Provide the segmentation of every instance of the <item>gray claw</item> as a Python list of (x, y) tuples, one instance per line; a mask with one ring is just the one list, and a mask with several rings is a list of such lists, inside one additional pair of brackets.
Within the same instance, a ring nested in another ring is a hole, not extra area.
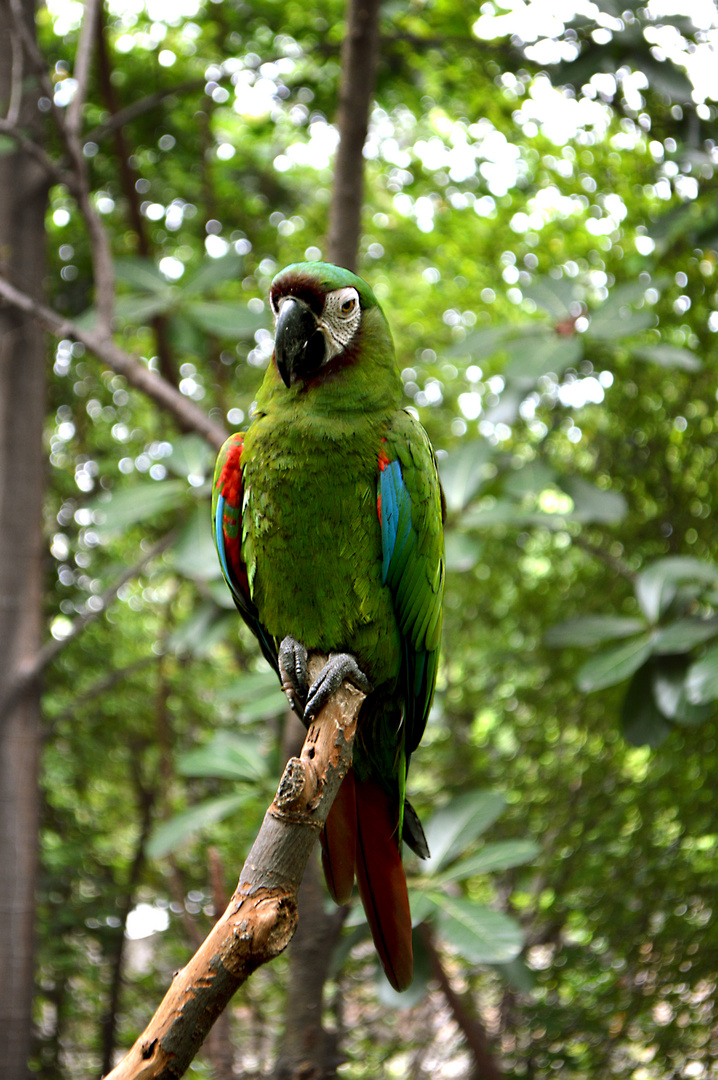
[(290, 706), (300, 719), (304, 718), (305, 705), (309, 688), (309, 680), (306, 648), (294, 638), (286, 636), (281, 643), (278, 654), (278, 664), (282, 687), (287, 697)]
[(354, 657), (347, 653), (330, 654), (326, 664), (315, 681), (309, 689), (304, 710), (304, 721), (307, 725), (316, 716), (346, 678), (366, 694), (370, 693), (373, 688), (371, 683), (359, 667)]

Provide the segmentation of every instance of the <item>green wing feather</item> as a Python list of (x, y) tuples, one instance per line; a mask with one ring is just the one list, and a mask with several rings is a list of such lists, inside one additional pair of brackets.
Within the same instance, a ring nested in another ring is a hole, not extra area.
[[(403, 751), (407, 760), (421, 740), (431, 705), (437, 676), (444, 577), (444, 549), (441, 493), (434, 454), (424, 429), (409, 413), (398, 412), (387, 433), (380, 462), (379, 489), (384, 560), (383, 577), (392, 594), (397, 621), (402, 639), (405, 704)], [(405, 785), (405, 767), (399, 769), (400, 789)]]

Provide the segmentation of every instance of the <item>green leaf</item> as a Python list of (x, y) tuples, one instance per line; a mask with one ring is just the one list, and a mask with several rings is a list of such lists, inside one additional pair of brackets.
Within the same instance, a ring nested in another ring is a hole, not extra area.
[(647, 633), (589, 659), (579, 670), (576, 679), (579, 689), (584, 692), (591, 692), (618, 684), (631, 675), (647, 660), (651, 653), (652, 635)]
[(660, 745), (671, 731), (671, 726), (656, 705), (652, 692), (652, 674), (651, 665), (646, 665), (634, 674), (623, 701), (621, 712), (621, 724), (624, 737), (631, 744), (636, 746), (647, 745), (654, 747)]
[(692, 99), (693, 86), (686, 74), (682, 71), (670, 60), (657, 61), (645, 50), (636, 51), (631, 58), (635, 66), (644, 72), (648, 79), (650, 85), (657, 91), (675, 102), (689, 103)]
[(180, 756), (177, 765), (178, 772), (185, 776), (194, 776), (213, 777), (238, 781), (256, 782), (267, 778), (268, 773), (266, 752), (262, 740), (256, 736), (238, 732), (221, 731), (217, 733), (211, 741), (203, 746)]
[(718, 617), (703, 619), (697, 617), (680, 619), (657, 631), (654, 635), (653, 653), (658, 655), (665, 654), (681, 654), (689, 651), (694, 647), (718, 635)]
[(176, 475), (186, 479), (190, 477), (196, 482), (212, 474), (214, 466), (215, 452), (199, 434), (192, 433), (175, 440), (172, 445), (172, 453), (163, 461), (167, 468)]
[(114, 310), (115, 317), (126, 322), (147, 324), (156, 316), (169, 313), (179, 300), (179, 294), (169, 291), (161, 294), (126, 294), (117, 298)]
[(556, 471), (540, 458), (523, 464), (505, 475), (503, 479), (503, 489), (505, 493), (519, 499), (527, 495), (537, 495), (556, 484)]
[(221, 641), (232, 627), (236, 627), (236, 619), (235, 612), (218, 611), (217, 606), (212, 602), (207, 601), (199, 604), (188, 618), (171, 634), (167, 644), (168, 650), (181, 654), (189, 653), (198, 657), (206, 655), (217, 641)]
[(581, 337), (577, 335), (566, 337), (555, 334), (542, 332), (537, 327), (537, 332), (533, 337), (516, 340), (507, 346), (510, 358), (504, 370), (505, 378), (532, 384), (549, 371), (559, 376), (569, 367), (575, 367), (580, 363), (583, 356), (583, 343)]
[(205, 258), (197, 271), (187, 280), (183, 283), (182, 292), (188, 299), (193, 296), (200, 296), (210, 291), (217, 285), (231, 279), (238, 279), (242, 272), (243, 258), (235, 252), (231, 252), (224, 256), (214, 259), (209, 256)]
[(158, 482), (140, 483), (127, 486), (112, 492), (109, 498), (101, 497), (91, 502), (90, 506), (101, 537), (122, 533), (131, 526), (150, 519), (164, 512), (171, 510), (176, 511), (184, 505), (187, 497), (188, 489), (186, 482), (178, 480), (167, 480)]
[(265, 698), (268, 693), (277, 691), (279, 685), (275, 671), (268, 670), (266, 671), (244, 674), (224, 686), (218, 693), (220, 700), (228, 701), (239, 705), (250, 703), (256, 700)]
[(570, 516), (574, 520), (582, 522), (596, 522), (611, 524), (622, 520), (628, 509), (627, 501), (621, 493), (600, 488), (577, 476), (559, 478), (559, 485), (571, 498), (575, 506)]
[(695, 704), (690, 701), (686, 683), (689, 665), (685, 659), (663, 658), (653, 662), (653, 695), (657, 706), (664, 716), (678, 724), (689, 726), (697, 726), (709, 718), (713, 710), (711, 704)]
[(183, 304), (183, 315), (202, 330), (215, 336), (236, 339), (252, 339), (256, 331), (267, 323), (266, 317), (253, 313), (244, 304), (227, 302), (194, 301)]
[(464, 509), (475, 495), (486, 477), (486, 467), (494, 453), (494, 449), (487, 440), (483, 439), (463, 441), (455, 451), (440, 459), (439, 464), (439, 471), (448, 509), (453, 512), (458, 512)]
[(702, 362), (690, 349), (664, 344), (644, 346), (632, 350), (633, 355), (642, 360), (654, 363), (666, 368), (675, 368), (687, 371), (699, 371), (703, 366)]
[(239, 707), (238, 720), (247, 723), (258, 721), (266, 721), (281, 715), (286, 708), (286, 700), (280, 689), (276, 674), (272, 669), (242, 676), (222, 690), (218, 696), (223, 700), (230, 701)]
[(692, 664), (688, 671), (686, 679), (686, 696), (692, 704), (712, 703), (714, 706), (718, 695), (718, 644), (714, 644), (703, 657)]
[(568, 278), (563, 277), (555, 278), (547, 276), (537, 279), (521, 288), (524, 297), (531, 300), (539, 307), (558, 321), (563, 321), (571, 316), (571, 305), (576, 302), (578, 298), (575, 284)]
[(441, 882), (458, 881), (478, 875), (512, 868), (533, 861), (540, 854), (540, 848), (532, 841), (518, 839), (485, 844), (479, 851), (455, 863), (440, 875)]
[(519, 923), (509, 916), (462, 897), (453, 897), (443, 893), (431, 894), (436, 910), (436, 920), (439, 933), (458, 953), (464, 962), (480, 964), (506, 963), (515, 958), (523, 948), (523, 934)]
[(483, 327), (470, 331), (462, 341), (454, 343), (445, 353), (451, 356), (468, 356), (479, 360), (488, 359), (505, 346), (506, 341), (523, 332), (521, 327), (508, 324), (495, 326)]
[(496, 972), (517, 992), (523, 994), (530, 994), (536, 988), (537, 980), (535, 974), (527, 965), (522, 957), (518, 956), (511, 961), (495, 965)]
[[(206, 583), (206, 588), (208, 593), (219, 607), (227, 611), (236, 611), (236, 607), (231, 593), (222, 576), (216, 578), (210, 578)], [(216, 550), (214, 553), (216, 559)]]
[(143, 291), (157, 293), (166, 292), (170, 287), (167, 280), (156, 265), (150, 260), (137, 257), (129, 257), (116, 260), (114, 265), (115, 275), (118, 281), (123, 282)]
[(203, 502), (197, 506), (181, 530), (172, 552), (172, 564), (177, 572), (193, 580), (204, 581), (221, 578), (221, 570), (212, 535), (210, 523), (209, 505)]
[(714, 564), (701, 561), (689, 556), (669, 556), (652, 563), (636, 577), (636, 595), (640, 606), (647, 618), (652, 622), (657, 622), (670, 605), (675, 597), (679, 584), (686, 582), (692, 582), (713, 585), (718, 584), (718, 569)]
[(432, 857), (422, 864), (422, 869), (429, 874), (437, 872), (447, 866), (496, 820), (506, 806), (504, 796), (498, 792), (490, 790), (477, 790), (460, 795), (434, 814), (427, 824), (425, 830)]
[(592, 647), (617, 638), (624, 638), (638, 634), (646, 629), (645, 623), (639, 619), (608, 615), (597, 615), (572, 618), (554, 626), (544, 636), (544, 643), (551, 648), (576, 647)]
[(150, 858), (160, 858), (174, 851), (193, 834), (237, 812), (247, 800), (246, 793), (237, 793), (208, 800), (174, 816), (154, 830), (147, 844), (147, 853)]
[(655, 325), (657, 320), (655, 314), (651, 311), (622, 311), (608, 300), (604, 305), (591, 315), (589, 327), (586, 333), (587, 338), (594, 338), (602, 340), (619, 340), (633, 335)]
[(484, 542), (464, 532), (452, 528), (445, 533), (445, 553), (447, 570), (457, 572), (465, 572), (473, 568), (486, 550)]

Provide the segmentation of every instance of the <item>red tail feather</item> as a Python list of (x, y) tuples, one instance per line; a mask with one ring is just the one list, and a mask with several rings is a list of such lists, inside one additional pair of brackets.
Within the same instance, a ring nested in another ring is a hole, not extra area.
[(409, 900), (398, 841), (398, 809), (381, 786), (373, 781), (355, 783), (357, 836), (356, 843), (356, 877), (361, 898), (376, 948), (389, 981), (397, 991), (405, 990), (411, 984), (413, 972), (412, 930)]
[(322, 851), (322, 863), (329, 892), (336, 903), (342, 905), (349, 902), (353, 890), (357, 825), (357, 816), (355, 796), (355, 780), (353, 771), (350, 769), (343, 781), (332, 805), (325, 827), (320, 836)]

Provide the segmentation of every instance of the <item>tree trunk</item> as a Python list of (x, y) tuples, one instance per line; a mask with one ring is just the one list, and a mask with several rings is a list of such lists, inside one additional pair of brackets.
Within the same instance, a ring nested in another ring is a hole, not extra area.
[(374, 90), (379, 47), (379, 12), (382, 0), (348, 0), (347, 26), (342, 46), (338, 120), (340, 139), (336, 157), (328, 234), (328, 260), (351, 270), (356, 268), (361, 225), (361, 213), (363, 198), (363, 149), (368, 129), (370, 106)]
[[(45, 411), (45, 342), (37, 321), (5, 305), (0, 308), (0, 643), (0, 701), (23, 668), (31, 665), (41, 645), (42, 592), (42, 499), (45, 466), (41, 441)], [(0, 1005), (0, 1080), (25, 1080), (30, 1045), (37, 840), (39, 816), (38, 769), (40, 738), (39, 687), (36, 680), (0, 717), (0, 969), (3, 978)], [(44, 219), (47, 194), (44, 177), (35, 161), (21, 149), (0, 155), (0, 255), (7, 277), (34, 297), (40, 292), (44, 271)], [(35, 137), (39, 117), (36, 84), (20, 61), (20, 44), (13, 29), (9, 3), (0, 3), (0, 102), (16, 112), (18, 127)], [(21, 0), (19, 7), (29, 29), (34, 33), (35, 0)]]

